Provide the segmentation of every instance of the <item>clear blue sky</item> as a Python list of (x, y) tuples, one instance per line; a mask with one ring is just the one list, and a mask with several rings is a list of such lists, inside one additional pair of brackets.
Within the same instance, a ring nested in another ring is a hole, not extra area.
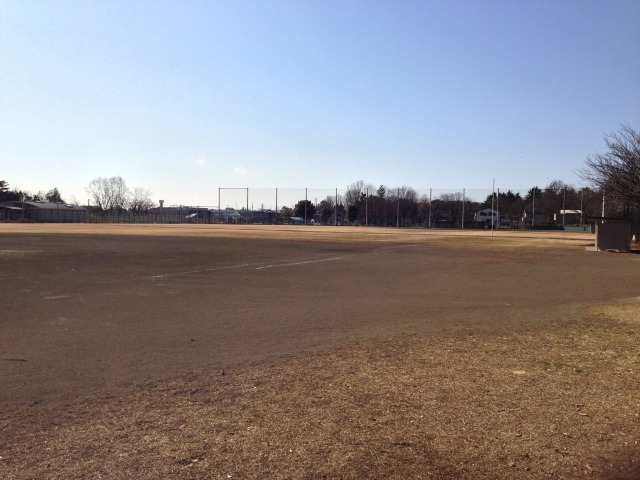
[(86, 202), (86, 186), (95, 177), (121, 175), (131, 187), (144, 187), (170, 204), (216, 205), (218, 186), (342, 188), (359, 179), (376, 185), (445, 188), (491, 188), (493, 177), (503, 190), (543, 186), (556, 179), (579, 186), (577, 173), (587, 155), (605, 151), (603, 135), (617, 130), (623, 121), (640, 129), (640, 1), (574, 1), (352, 1), (348, 0), (288, 1), (56, 1), (0, 0), (0, 176), (13, 187), (35, 192), (58, 187), (65, 198)]

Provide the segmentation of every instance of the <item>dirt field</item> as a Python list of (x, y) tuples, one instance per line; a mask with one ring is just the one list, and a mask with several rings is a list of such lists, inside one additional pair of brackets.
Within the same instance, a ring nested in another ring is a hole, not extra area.
[(0, 478), (511, 478), (640, 478), (640, 255), (585, 252), (592, 235), (559, 232), (487, 232), (308, 227), (107, 225), (0, 225)]

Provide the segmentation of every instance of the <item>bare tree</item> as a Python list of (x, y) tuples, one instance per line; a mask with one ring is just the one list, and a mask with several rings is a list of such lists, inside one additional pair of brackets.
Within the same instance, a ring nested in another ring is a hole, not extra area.
[(449, 222), (453, 225), (456, 225), (462, 221), (463, 201), (464, 197), (462, 192), (456, 192), (452, 193), (443, 193), (440, 195), (438, 200), (433, 202), (436, 211), (440, 220)]
[(412, 187), (404, 186), (403, 184), (403, 186), (397, 189), (400, 198), (408, 201), (413, 202), (417, 201), (418, 197), (418, 195), (416, 191)]
[(406, 226), (418, 222), (418, 194), (413, 188), (405, 186), (396, 188), (391, 188), (387, 189), (385, 198), (388, 210), (388, 220), (390, 224), (400, 225), (400, 223)]
[(131, 190), (130, 194), (129, 205), (131, 212), (136, 213), (145, 213), (156, 204), (151, 200), (151, 192), (145, 188), (136, 187)]
[(350, 223), (358, 221), (360, 216), (361, 209), (364, 217), (364, 209), (360, 208), (366, 200), (366, 187), (363, 180), (360, 180), (348, 186), (343, 197), (346, 209), (347, 209), (347, 218)]
[(640, 132), (636, 131), (627, 124), (623, 124), (617, 133), (607, 135), (604, 139), (609, 151), (604, 154), (597, 154), (588, 157), (585, 161), (586, 167), (579, 172), (580, 176), (593, 186), (605, 191), (608, 196), (621, 201), (628, 206), (640, 209)]
[(344, 201), (347, 207), (360, 204), (361, 199), (362, 195), (365, 191), (365, 184), (363, 180), (359, 180), (348, 186), (346, 191), (344, 195)]
[(93, 203), (98, 209), (105, 211), (112, 211), (126, 208), (129, 201), (130, 194), (125, 181), (121, 176), (114, 176), (109, 178), (103, 177), (99, 177), (91, 181), (86, 190), (90, 196)]
[[(544, 188), (542, 198), (537, 200), (536, 204), (541, 211), (545, 212), (550, 216), (548, 220), (554, 224), (553, 215), (558, 214), (560, 210), (564, 208), (567, 191), (573, 192), (573, 187), (557, 179), (552, 181)], [(500, 199), (501, 203), (502, 206), (502, 199)]]
[[(617, 208), (621, 207), (625, 218), (632, 219), (633, 228), (636, 238), (640, 240), (640, 133), (632, 128), (627, 124), (623, 124), (618, 132), (605, 136), (604, 140), (609, 149), (608, 153), (589, 156), (585, 161), (586, 167), (579, 172), (582, 178), (601, 190), (612, 202)], [(635, 210), (635, 215), (630, 214)]]

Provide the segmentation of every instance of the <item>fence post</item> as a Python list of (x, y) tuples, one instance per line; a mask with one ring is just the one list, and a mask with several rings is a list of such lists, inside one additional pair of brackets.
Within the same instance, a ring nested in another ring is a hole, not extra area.
[(491, 217), (491, 233), (493, 237), (494, 223), (494, 215), (495, 209), (494, 211), (495, 197), (495, 177), (493, 180), (492, 192), (492, 196), (491, 209), (492, 210)]
[(368, 203), (369, 193), (369, 189), (367, 188), (365, 200), (365, 224), (368, 228)]
[(532, 218), (531, 222), (532, 228), (534, 227), (535, 217), (535, 198), (536, 190), (534, 186), (532, 196)]
[(500, 227), (500, 222), (499, 203), (499, 187), (497, 190), (496, 204), (497, 222), (497, 229), (501, 228)]
[(428, 227), (431, 228), (431, 224), (432, 208), (432, 188), (430, 188), (429, 201), (429, 210), (428, 223)]
[(462, 219), (461, 228), (464, 229), (465, 208), (465, 196), (466, 192), (464, 187), (463, 190), (462, 209)]
[(399, 191), (400, 189), (398, 187), (397, 192), (397, 218), (396, 227), (399, 228), (399, 222), (400, 204), (400, 196)]

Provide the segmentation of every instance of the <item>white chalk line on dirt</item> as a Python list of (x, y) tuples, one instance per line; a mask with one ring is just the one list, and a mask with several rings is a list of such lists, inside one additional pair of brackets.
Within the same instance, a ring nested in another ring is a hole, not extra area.
[(0, 255), (23, 255), (30, 254), (41, 253), (41, 250), (0, 250)]
[[(353, 255), (344, 255), (335, 257), (319, 259), (304, 260), (294, 261), (296, 262), (279, 263), (257, 267), (256, 270), (260, 270), (273, 268), (305, 265), (309, 264), (327, 262), (341, 260), (348, 257)], [(388, 250), (409, 247), (416, 245), (399, 245), (397, 246), (385, 247), (371, 251), (359, 250), (356, 252), (361, 253), (371, 253), (380, 250)]]
[(289, 263), (275, 264), (263, 266), (254, 269), (258, 270), (273, 268), (304, 265), (308, 264), (325, 262), (332, 261), (340, 260), (346, 257), (341, 256), (339, 257), (335, 257), (323, 259), (307, 260)]
[[(276, 263), (267, 265), (263, 262), (253, 263), (245, 263), (237, 265), (222, 267), (218, 267), (191, 271), (161, 274), (152, 276), (151, 278), (156, 279), (177, 276), (182, 276), (220, 271), (255, 267), (254, 270), (262, 270), (276, 268), (298, 266), (325, 262), (329, 262), (341, 260), (349, 256), (349, 254), (335, 257), (316, 259), (305, 259), (293, 262), (289, 261), (284, 263)], [(396, 249), (417, 246), (414, 244), (407, 244), (381, 248), (373, 251)], [(366, 251), (359, 251), (360, 253), (364, 253)]]
[(258, 265), (254, 270), (259, 270), (278, 267), (295, 266), (313, 263), (338, 260), (345, 257), (333, 257), (335, 258), (311, 260), (307, 260), (277, 264), (264, 265), (263, 263), (247, 263), (238, 265), (197, 270), (156, 275), (150, 277), (156, 279), (161, 278), (165, 278), (173, 276), (181, 276), (204, 273), (228, 270), (244, 268), (250, 268)]
[(398, 245), (383, 247), (379, 249), (382, 250), (388, 250), (399, 249), (403, 248), (414, 247), (418, 245), (419, 244), (404, 244), (402, 245)]
[(247, 263), (238, 265), (222, 267), (218, 267), (206, 269), (190, 271), (182, 272), (171, 273), (155, 275), (150, 278), (164, 278), (172, 276), (180, 276), (210, 272), (236, 269), (250, 267), (254, 265), (261, 265), (262, 263)]

